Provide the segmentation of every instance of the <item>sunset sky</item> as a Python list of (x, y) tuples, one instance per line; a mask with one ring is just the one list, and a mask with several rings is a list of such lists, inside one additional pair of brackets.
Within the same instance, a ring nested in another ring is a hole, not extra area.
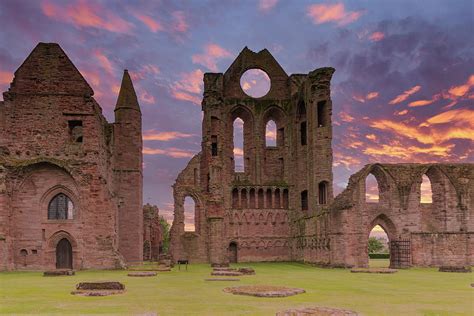
[[(144, 150), (144, 203), (158, 204), (161, 214), (171, 220), (173, 206), (171, 185), (192, 156), (200, 151), (202, 80), (204, 72), (224, 72), (245, 45), (255, 52), (267, 47), (288, 74), (308, 72), (316, 68), (327, 66), (336, 68), (332, 83), (334, 141), (334, 186), (337, 193), (344, 189), (350, 175), (369, 162), (474, 162), (474, 4), (471, 0), (439, 1), (287, 1), (279, 0), (241, 1), (103, 1), (81, 0), (64, 1), (42, 0), (37, 1), (5, 0), (0, 2), (0, 90), (6, 92), (16, 70), (38, 42), (58, 42), (93, 88), (106, 117), (111, 123), (123, 69), (127, 68), (131, 72), (143, 114)], [(248, 89), (257, 89), (249, 79)]]

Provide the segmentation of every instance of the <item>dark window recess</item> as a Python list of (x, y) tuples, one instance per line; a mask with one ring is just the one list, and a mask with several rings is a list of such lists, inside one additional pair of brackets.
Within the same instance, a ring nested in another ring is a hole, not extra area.
[(302, 210), (308, 210), (308, 192), (309, 191), (305, 190), (301, 192), (301, 206)]
[(32, 252), (32, 254), (36, 255), (37, 254), (37, 250), (35, 249), (33, 249)]
[(328, 204), (327, 203), (327, 183), (323, 181), (324, 182), (319, 183), (319, 204), (322, 205)]
[(60, 220), (65, 219), (72, 219), (74, 212), (74, 207), (72, 202), (69, 197), (62, 193), (60, 193), (53, 198), (50, 202), (48, 208), (48, 219), (56, 219)]
[(300, 133), (301, 141), (301, 145), (306, 145), (307, 143), (307, 125), (306, 121), (302, 122), (301, 121), (300, 128)]
[(82, 143), (83, 141), (83, 122), (80, 120), (70, 120), (69, 122), (68, 120), (69, 133), (72, 141), (76, 143)]
[(212, 156), (217, 156), (218, 154), (218, 153), (217, 136), (211, 136), (211, 143), (212, 141), (211, 148)]
[(317, 113), (318, 127), (322, 127), (326, 125), (326, 117), (327, 115), (326, 110), (327, 112), (326, 105), (326, 101), (321, 101), (317, 103)]

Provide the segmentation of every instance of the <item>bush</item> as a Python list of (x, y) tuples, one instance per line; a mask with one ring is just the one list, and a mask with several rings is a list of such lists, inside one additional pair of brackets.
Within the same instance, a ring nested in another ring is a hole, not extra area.
[(390, 256), (389, 253), (370, 253), (369, 256), (370, 259), (389, 259)]

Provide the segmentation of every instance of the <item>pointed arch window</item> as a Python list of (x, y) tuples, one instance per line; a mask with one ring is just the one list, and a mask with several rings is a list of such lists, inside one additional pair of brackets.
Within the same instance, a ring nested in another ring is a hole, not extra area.
[(422, 181), (420, 189), (420, 202), (423, 203), (428, 203), (426, 204), (432, 203), (433, 199), (432, 188), (431, 182), (429, 178), (425, 173), (422, 177)]
[(274, 120), (269, 120), (266, 125), (265, 134), (265, 141), (266, 147), (276, 147), (277, 145), (277, 126)]
[(234, 167), (234, 172), (245, 172), (244, 147), (244, 121), (240, 118), (236, 118), (233, 122), (233, 145)]
[(71, 199), (65, 194), (60, 193), (53, 197), (48, 206), (48, 219), (59, 220), (74, 219), (74, 205)]

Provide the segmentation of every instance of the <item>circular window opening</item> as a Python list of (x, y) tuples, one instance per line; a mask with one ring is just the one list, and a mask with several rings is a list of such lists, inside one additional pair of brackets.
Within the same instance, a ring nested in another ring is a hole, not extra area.
[(271, 84), (269, 76), (263, 71), (259, 69), (249, 69), (241, 76), (240, 83), (242, 90), (249, 96), (255, 98), (259, 98), (265, 96), (269, 92)]

